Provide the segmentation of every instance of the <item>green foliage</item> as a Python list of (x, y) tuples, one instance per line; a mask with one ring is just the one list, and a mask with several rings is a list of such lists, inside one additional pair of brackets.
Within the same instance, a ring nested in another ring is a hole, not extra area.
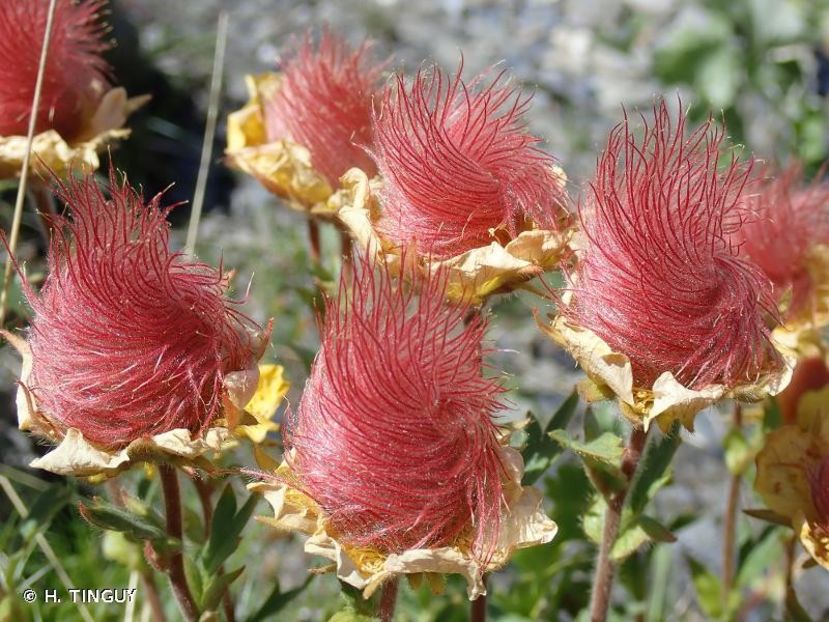
[(527, 438), (522, 454), (525, 466), (522, 485), (527, 486), (534, 484), (547, 470), (561, 450), (561, 444), (551, 441), (551, 432), (558, 430), (564, 430), (571, 419), (575, 415), (579, 400), (578, 395), (574, 390), (553, 415), (543, 430), (537, 419), (532, 413), (528, 413), (529, 422), (526, 428)]
[(237, 503), (232, 484), (228, 483), (225, 487), (216, 506), (213, 516), (209, 538), (201, 556), (201, 563), (206, 574), (213, 574), (226, 559), (237, 549), (241, 532), (250, 519), (259, 499), (258, 495), (251, 495), (242, 507), (237, 509)]

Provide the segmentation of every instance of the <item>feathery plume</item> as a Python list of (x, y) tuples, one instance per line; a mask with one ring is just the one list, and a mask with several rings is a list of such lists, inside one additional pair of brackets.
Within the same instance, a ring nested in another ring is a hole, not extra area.
[(67, 204), (72, 218), (57, 217), (48, 257), (48, 275), (39, 295), (28, 289), (28, 297), (35, 313), (28, 339), (33, 365), (27, 388), (35, 398), (39, 411), (49, 419), (79, 430), (88, 440), (110, 447), (122, 446), (136, 439), (180, 428), (202, 433), (222, 413), (225, 376), (231, 372), (253, 368), (262, 351), (254, 338), (259, 326), (236, 309), (238, 303), (226, 299), (227, 277), (222, 271), (169, 250), (168, 210), (159, 208), (160, 194), (148, 203), (111, 169), (109, 199), (91, 176), (59, 185), (59, 196)]
[(527, 131), (524, 116), (529, 107), (531, 97), (520, 93), (509, 81), (504, 70), (490, 78), (487, 73), (467, 84), (461, 78), (463, 63), (452, 78), (437, 67), (421, 69), (408, 86), (400, 74), (385, 88), (381, 105), (373, 112), (374, 150), (384, 185), (382, 193), (383, 217), (379, 224), (380, 232), (403, 247), (414, 243), (419, 253), (442, 259), (488, 244), (504, 233), (513, 238), (532, 223), (541, 229), (558, 230), (562, 216), (563, 192), (553, 158), (536, 147), (540, 140)]
[[(94, 111), (109, 83), (108, 77), (109, 67), (101, 55), (109, 46), (103, 39), (107, 29), (99, 16), (107, 0), (58, 0), (44, 78), (41, 102), (37, 111), (36, 132), (54, 129), (64, 138), (71, 139), (81, 130), (85, 121)], [(48, 11), (49, 0), (4, 0), (0, 5), (0, 136), (25, 135), (28, 125)]]
[(324, 510), (331, 531), (348, 544), (394, 554), (412, 548), (433, 548), (451, 545), (462, 539), (471, 541), (473, 554), (485, 560), (494, 552), (502, 509), (502, 481), (506, 476), (493, 415), (498, 409), (502, 385), (482, 375), (482, 341), (487, 321), (478, 315), (467, 321), (468, 306), (447, 306), (444, 302), (445, 279), (438, 275), (424, 283), (418, 297), (403, 284), (393, 281), (387, 270), (373, 271), (368, 260), (363, 260), (350, 286), (341, 282), (339, 298), (328, 302), (321, 346), (298, 409), (285, 428), (286, 455), (302, 490)]
[(373, 95), (377, 91), (379, 80), (385, 64), (372, 59), (371, 42), (365, 42), (354, 50), (334, 33), (324, 29), (317, 47), (313, 43), (310, 33), (306, 33), (296, 50), (287, 55), (283, 63), (280, 85), (263, 104), (265, 128), (268, 140), (272, 142), (286, 137), (310, 150), (313, 167), (325, 176), (332, 187), (336, 187), (338, 179), (349, 168), (358, 167), (371, 176), (376, 173), (376, 167), (365, 149), (371, 142), (370, 119)]
[(655, 105), (652, 124), (643, 118), (643, 134), (637, 140), (627, 119), (612, 130), (587, 197), (580, 206), (580, 219), (586, 244), (569, 276), (573, 284), (572, 300), (560, 310), (570, 323), (591, 329), (613, 349), (630, 357), (636, 387), (649, 387), (663, 372), (671, 372), (681, 384), (695, 389), (718, 383), (730, 388), (755, 381), (761, 373), (779, 366), (779, 356), (770, 341), (770, 318), (776, 318), (771, 284), (756, 265), (739, 255), (733, 240), (745, 220), (739, 201), (751, 176), (751, 164), (740, 163), (733, 154), (727, 162), (721, 160), (724, 129), (715, 129), (711, 120), (686, 135), (684, 114), (674, 124), (664, 100)]

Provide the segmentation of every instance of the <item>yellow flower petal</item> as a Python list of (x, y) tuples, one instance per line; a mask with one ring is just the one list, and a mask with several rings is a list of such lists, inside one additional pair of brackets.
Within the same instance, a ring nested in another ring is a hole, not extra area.
[(284, 379), (284, 369), (281, 365), (269, 364), (259, 365), (258, 384), (255, 391), (245, 406), (245, 411), (256, 420), (256, 424), (242, 424), (234, 427), (234, 435), (248, 437), (255, 444), (262, 443), (269, 432), (278, 430), (278, 426), (272, 419), (279, 405), (282, 401), (290, 388), (290, 384)]
[(262, 102), (268, 100), (280, 87), (281, 78), (278, 74), (269, 73), (256, 76), (245, 76), (250, 100), (243, 108), (229, 115), (228, 121), (226, 157), (230, 165), (256, 178), (272, 193), (288, 200), (291, 207), (300, 211), (308, 212), (314, 208), (320, 208), (334, 191), (323, 175), (314, 169), (309, 151), (303, 146), (288, 140), (268, 142), (264, 122)]

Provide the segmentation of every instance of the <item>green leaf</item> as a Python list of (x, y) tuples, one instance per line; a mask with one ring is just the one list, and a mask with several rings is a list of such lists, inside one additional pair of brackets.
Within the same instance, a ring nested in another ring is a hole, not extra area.
[(244, 566), (229, 572), (212, 575), (204, 586), (200, 602), (200, 610), (205, 611), (211, 611), (216, 610), (230, 584), (240, 576), (244, 570)]
[[(556, 467), (555, 474), (544, 479), (545, 498), (553, 500), (553, 514), (559, 528), (558, 533), (553, 541), (554, 545), (570, 540), (581, 538), (582, 530), (580, 525), (583, 515), (590, 505), (591, 485), (583, 469), (577, 464), (573, 462), (565, 462)], [(533, 550), (539, 547), (532, 547), (526, 550)]]
[(754, 452), (743, 434), (741, 429), (737, 428), (731, 428), (725, 436), (723, 442), (725, 454), (725, 462), (729, 472), (733, 475), (741, 475), (754, 460)]
[(775, 524), (787, 527), (791, 527), (791, 522), (789, 519), (770, 510), (762, 508), (763, 509), (744, 509), (743, 513), (749, 516)]
[(564, 447), (573, 451), (583, 459), (599, 462), (613, 466), (619, 465), (624, 449), (624, 442), (622, 438), (610, 432), (605, 432), (592, 441), (582, 442), (570, 438), (564, 430), (554, 430), (548, 434), (554, 440)]
[(128, 537), (136, 540), (169, 541), (165, 530), (160, 526), (143, 517), (128, 512), (104, 501), (96, 499), (91, 505), (79, 503), (79, 510), (82, 517), (90, 523), (103, 529), (122, 532)]
[(615, 562), (620, 562), (634, 553), (641, 547), (652, 540), (638, 522), (632, 522), (627, 526), (622, 528), (611, 550), (611, 559)]
[(590, 441), (594, 440), (600, 436), (603, 430), (601, 425), (596, 415), (595, 411), (592, 407), (588, 407), (585, 411), (583, 425), (584, 437), (586, 441)]
[(649, 516), (642, 515), (637, 518), (638, 524), (653, 541), (664, 543), (670, 543), (675, 542), (677, 538), (670, 530), (655, 519)]
[(528, 413), (530, 421), (525, 430), (527, 434), (527, 442), (521, 453), (524, 460), (525, 466), (522, 485), (529, 486), (533, 484), (545, 473), (561, 450), (560, 444), (553, 442), (549, 435), (551, 431), (565, 428), (575, 413), (578, 405), (578, 394), (574, 391), (562, 404), (551, 418), (543, 431), (537, 419), (532, 413)]
[(713, 107), (719, 109), (726, 108), (732, 105), (742, 80), (744, 63), (739, 47), (731, 41), (713, 49), (701, 59), (696, 74), (694, 84), (698, 90)]
[(313, 579), (315, 575), (309, 574), (303, 584), (285, 592), (281, 592), (278, 581), (268, 597), (258, 611), (248, 618), (246, 622), (260, 622), (264, 620), (274, 619), (273, 616), (283, 610), (289, 603), (306, 589)]
[(769, 526), (761, 532), (758, 538), (752, 541), (744, 550), (744, 557), (740, 561), (735, 582), (738, 587), (751, 587), (752, 583), (774, 565), (775, 561), (783, 556), (782, 545), (780, 539), (780, 529), (775, 526)]
[(779, 427), (782, 423), (782, 415), (780, 411), (779, 404), (775, 396), (770, 396), (764, 401), (762, 428), (764, 432), (770, 432)]
[(704, 613), (711, 619), (718, 618), (722, 615), (722, 588), (719, 577), (710, 572), (699, 562), (690, 556), (686, 556), (699, 604)]
[(219, 567), (238, 547), (239, 535), (249, 520), (259, 499), (257, 495), (251, 495), (245, 504), (236, 512), (237, 505), (232, 486), (229, 482), (223, 491), (215, 510), (211, 527), (211, 532), (206, 546), (203, 550), (201, 561), (207, 574), (213, 574)]
[(667, 483), (670, 479), (670, 468), (671, 462), (681, 442), (678, 421), (672, 428), (670, 433), (660, 438), (652, 437), (643, 454), (637, 474), (631, 486), (629, 497), (629, 505), (635, 514), (641, 513), (657, 490)]
[(71, 498), (70, 489), (65, 486), (52, 485), (39, 494), (29, 508), (29, 514), (19, 527), (21, 535), (26, 539), (33, 537), (37, 533), (47, 529), (55, 515), (69, 503)]

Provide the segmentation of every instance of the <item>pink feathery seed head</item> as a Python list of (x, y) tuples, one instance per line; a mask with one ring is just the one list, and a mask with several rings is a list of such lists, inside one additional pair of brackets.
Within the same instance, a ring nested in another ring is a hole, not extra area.
[(219, 270), (169, 250), (167, 210), (159, 209), (160, 195), (148, 203), (111, 169), (109, 199), (91, 176), (59, 186), (59, 193), (72, 217), (57, 217), (48, 259), (49, 273), (39, 294), (28, 293), (35, 314), (29, 338), (34, 363), (29, 385), (39, 410), (49, 418), (80, 430), (88, 440), (108, 446), (122, 446), (136, 439), (179, 428), (200, 432), (222, 413), (223, 381), (227, 373), (253, 368), (259, 353), (254, 336), (259, 328), (226, 298), (227, 277)]
[(501, 383), (482, 374), (482, 341), (487, 321), (478, 315), (467, 321), (469, 307), (445, 305), (445, 277), (433, 276), (419, 286), (419, 296), (390, 276), (386, 268), (374, 272), (368, 259), (362, 258), (351, 285), (341, 283), (339, 297), (328, 302), (322, 343), (296, 414), (288, 421), (284, 433), (285, 446), (293, 450), (291, 465), (304, 491), (322, 507), (329, 519), (329, 526), (345, 543), (387, 552), (400, 552), (409, 548), (436, 547), (472, 540), (472, 553), (485, 560), (492, 555), (499, 529), (505, 471), (493, 416), (500, 407)]
[(557, 230), (560, 226), (565, 198), (552, 158), (537, 147), (540, 139), (528, 133), (524, 117), (532, 99), (511, 85), (505, 71), (484, 73), (467, 85), (461, 78), (462, 62), (453, 78), (436, 66), (421, 69), (408, 86), (401, 75), (387, 85), (380, 105), (373, 113), (375, 159), (384, 179), (382, 233), (405, 247), (414, 242), (419, 252), (443, 259), (493, 242), (493, 230), (503, 231), (513, 237), (532, 221), (541, 228)]
[[(82, 128), (84, 119), (91, 115), (108, 83), (109, 66), (101, 55), (109, 46), (104, 40), (106, 26), (99, 16), (107, 0), (58, 0), (53, 25), (36, 124), (36, 132), (54, 129), (65, 139), (72, 139)], [(49, 0), (3, 0), (0, 4), (0, 136), (24, 135), (28, 127), (49, 8)]]
[(758, 265), (775, 286), (775, 294), (778, 299), (790, 292), (791, 300), (788, 306), (788, 314), (796, 314), (807, 305), (814, 288), (807, 264), (810, 253), (816, 245), (829, 245), (829, 184), (821, 181), (822, 173), (809, 186), (804, 183), (803, 163), (793, 161), (777, 175), (774, 167), (767, 167), (763, 180), (744, 199), (748, 220), (741, 230), (739, 240), (741, 253)]
[(730, 387), (756, 380), (761, 373), (775, 369), (781, 362), (769, 339), (770, 325), (777, 322), (771, 284), (755, 265), (739, 255), (734, 240), (745, 218), (739, 200), (751, 178), (752, 165), (739, 162), (733, 154), (724, 162), (721, 153), (724, 131), (715, 129), (711, 120), (686, 135), (684, 114), (674, 124), (664, 100), (655, 105), (653, 122), (642, 119), (644, 129), (638, 139), (631, 130), (627, 117), (611, 133), (586, 199), (579, 205), (580, 218), (587, 244), (568, 276), (574, 284), (573, 299), (561, 312), (572, 322), (591, 329), (615, 350), (626, 354), (632, 362), (636, 387), (649, 387), (662, 372), (672, 372), (681, 383), (695, 388), (722, 383)]
[(326, 29), (322, 33), (319, 43), (315, 47), (310, 33), (306, 33), (299, 44), (283, 61), (281, 83), (271, 99), (264, 103), (265, 126), (269, 142), (288, 138), (310, 150), (313, 166), (325, 176), (332, 185), (337, 185), (339, 177), (352, 167), (358, 167), (372, 177), (376, 172), (376, 166), (365, 149), (371, 145), (371, 118), (372, 98), (379, 88), (381, 75), (386, 64), (373, 58), (371, 42), (367, 41), (354, 50), (340, 37)]

